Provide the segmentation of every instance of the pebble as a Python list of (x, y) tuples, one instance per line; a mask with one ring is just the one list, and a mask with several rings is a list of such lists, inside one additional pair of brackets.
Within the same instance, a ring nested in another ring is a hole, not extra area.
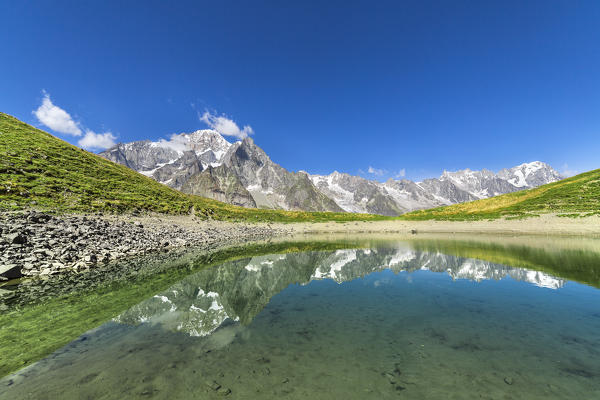
[[(0, 281), (22, 277), (51, 276), (90, 269), (118, 260), (142, 254), (157, 253), (175, 248), (195, 246), (210, 248), (224, 242), (235, 240), (252, 240), (284, 235), (291, 232), (282, 229), (278, 230), (263, 226), (246, 224), (224, 224), (224, 227), (208, 227), (201, 224), (191, 227), (167, 223), (168, 219), (155, 225), (136, 221), (129, 223), (131, 217), (125, 216), (107, 219), (101, 216), (55, 215), (34, 211), (20, 213), (8, 212), (0, 212), (0, 267)], [(12, 266), (9, 273), (8, 265)]]
[(210, 381), (212, 382), (208, 382), (207, 384), (212, 390), (216, 391), (220, 389), (221, 387), (221, 386), (218, 382), (214, 381)]

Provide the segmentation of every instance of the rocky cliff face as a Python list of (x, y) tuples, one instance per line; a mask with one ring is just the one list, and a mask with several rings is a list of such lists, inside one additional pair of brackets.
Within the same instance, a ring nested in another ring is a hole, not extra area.
[(401, 206), (386, 192), (381, 190), (381, 185), (377, 182), (368, 180), (364, 178), (343, 173), (335, 172), (327, 176), (312, 175), (310, 178), (318, 189), (328, 196), (336, 201), (347, 212), (370, 213), (393, 216), (408, 210)]
[(241, 142), (234, 144), (224, 156), (222, 162), (236, 174), (244, 186), (252, 195), (257, 205), (261, 207), (311, 211), (343, 211), (335, 202), (317, 189), (306, 173), (300, 172), (290, 172), (272, 161), (262, 149), (257, 146), (252, 139), (248, 137)]
[(261, 207), (291, 210), (320, 211), (344, 211), (334, 201), (319, 191), (305, 173), (290, 172), (272, 161), (263, 150), (256, 146), (251, 138), (232, 144), (228, 142), (216, 131), (202, 130), (187, 134), (174, 135), (168, 142), (164, 140), (156, 142), (144, 141), (121, 144), (99, 154), (110, 160), (127, 166), (160, 182), (188, 193), (195, 194), (246, 207)]
[(158, 181), (176, 189), (181, 189), (184, 183), (188, 181), (191, 176), (200, 172), (203, 170), (203, 166), (202, 162), (198, 156), (193, 150), (183, 152), (181, 156), (176, 160), (148, 172), (142, 172)]
[(310, 175), (304, 172), (290, 172), (272, 161), (267, 154), (248, 137), (242, 141), (231, 144), (214, 130), (200, 130), (189, 134), (173, 135), (169, 141), (143, 141), (120, 144), (102, 153), (105, 158), (127, 166), (160, 182), (185, 192), (195, 194), (241, 206), (311, 211), (340, 211), (378, 214), (392, 216), (409, 211), (466, 202), (530, 188), (562, 179), (559, 173), (547, 164), (537, 161), (502, 170), (496, 174), (490, 170), (473, 171), (469, 169), (453, 172), (446, 171), (438, 178), (428, 179), (418, 182), (391, 179), (383, 183), (335, 171), (329, 175)]
[(547, 164), (537, 161), (533, 162), (527, 163), (508, 169), (501, 170), (497, 175), (498, 177), (507, 181), (516, 187), (521, 188), (528, 188), (538, 186), (563, 179), (561, 175)]
[(312, 175), (311, 179), (319, 189), (337, 202), (347, 212), (366, 212), (387, 215), (396, 215), (402, 212), (441, 206), (476, 200), (530, 188), (562, 179), (559, 173), (547, 164), (536, 161), (509, 169), (505, 169), (496, 174), (489, 170), (473, 171), (469, 169), (453, 172), (445, 171), (440, 178), (428, 179), (418, 182), (391, 179), (383, 183), (336, 172), (329, 175)]
[(114, 162), (124, 165), (171, 187), (179, 190), (191, 176), (200, 172), (210, 166), (216, 167), (220, 165), (220, 161), (231, 145), (218, 132), (210, 130), (201, 130), (186, 134), (173, 135), (169, 141), (164, 140), (153, 142), (148, 140), (128, 143), (121, 143), (99, 154)]
[(128, 143), (121, 143), (99, 154), (112, 161), (126, 166), (139, 172), (153, 170), (158, 167), (175, 161), (182, 156), (180, 152), (170, 147), (161, 146), (156, 142), (152, 142), (147, 140)]
[(185, 181), (181, 190), (185, 193), (193, 194), (240, 206), (256, 208), (257, 206), (251, 194), (245, 188), (236, 174), (231, 169), (224, 165), (216, 167), (210, 166), (200, 173), (195, 174)]

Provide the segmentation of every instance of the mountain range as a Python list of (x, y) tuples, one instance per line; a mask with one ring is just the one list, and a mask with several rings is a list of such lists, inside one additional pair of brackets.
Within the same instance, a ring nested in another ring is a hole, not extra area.
[(478, 171), (467, 169), (454, 172), (445, 171), (439, 178), (426, 179), (420, 182), (390, 179), (385, 182), (376, 181), (335, 171), (328, 175), (312, 175), (303, 171), (291, 172), (272, 161), (269, 156), (248, 137), (232, 144), (216, 131), (208, 129), (174, 135), (170, 139), (153, 142), (148, 140), (119, 144), (99, 154), (107, 159), (126, 166), (175, 189), (236, 205), (247, 207), (311, 211), (328, 211), (378, 214), (392, 216), (411, 211), (471, 201), (531, 188), (563, 179), (561, 175), (549, 165), (539, 161), (526, 163), (494, 173), (485, 169)]

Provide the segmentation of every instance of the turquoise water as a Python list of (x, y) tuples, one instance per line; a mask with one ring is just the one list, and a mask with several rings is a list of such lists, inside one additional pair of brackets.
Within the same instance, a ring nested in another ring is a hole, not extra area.
[(194, 399), (228, 398), (351, 399), (405, 398), (410, 399), (600, 399), (600, 290), (590, 285), (580, 284), (547, 272), (423, 250), (409, 243), (401, 242), (368, 248), (267, 255), (233, 261), (196, 272), (165, 290), (124, 311), (44, 359), (0, 380), (0, 399), (118, 399), (127, 398)]

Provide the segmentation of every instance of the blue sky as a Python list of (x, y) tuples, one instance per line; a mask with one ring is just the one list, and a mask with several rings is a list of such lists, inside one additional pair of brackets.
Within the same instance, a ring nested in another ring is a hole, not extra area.
[[(3, 57), (0, 63), (0, 110), (46, 130), (70, 142), (101, 146), (114, 141), (167, 138), (172, 133), (188, 132), (208, 126), (200, 117), (214, 124), (224, 115), (252, 137), (272, 158), (286, 168), (324, 174), (336, 170), (381, 179), (402, 174), (411, 179), (437, 176), (445, 169), (498, 169), (540, 159), (560, 170), (583, 171), (600, 167), (600, 2), (596, 1), (301, 1), (172, 1), (52, 1), (4, 1), (0, 3), (0, 33)], [(53, 130), (39, 121), (54, 121)]]

